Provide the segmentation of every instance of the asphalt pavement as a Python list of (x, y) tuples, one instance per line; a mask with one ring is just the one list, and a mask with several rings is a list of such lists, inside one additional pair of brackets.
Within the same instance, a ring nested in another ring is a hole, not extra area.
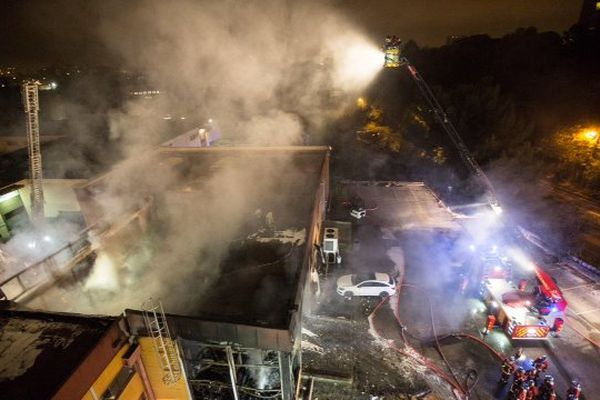
[[(589, 400), (600, 391), (600, 352), (584, 336), (594, 340), (599, 340), (598, 285), (563, 261), (539, 253), (536, 259), (559, 283), (569, 304), (569, 320), (560, 335), (547, 340), (512, 342), (498, 326), (486, 337), (482, 333), (487, 312), (482, 302), (477, 298), (463, 295), (458, 291), (455, 262), (446, 236), (454, 236), (461, 224), (428, 187), (421, 184), (401, 182), (347, 182), (334, 198), (334, 208), (329, 215), (330, 219), (351, 220), (354, 243), (351, 250), (343, 253), (343, 265), (329, 278), (331, 283), (338, 274), (365, 271), (395, 272), (404, 276), (404, 283), (411, 284), (383, 305), (381, 314), (374, 320), (376, 331), (383, 337), (401, 345), (404, 339), (415, 349), (431, 360), (448, 374), (455, 373), (461, 383), (471, 371), (476, 371), (477, 382), (472, 391), (477, 399), (505, 399), (508, 387), (499, 386), (500, 362), (496, 355), (478, 342), (450, 336), (460, 332), (470, 334), (488, 344), (499, 354), (509, 355), (522, 346), (528, 359), (547, 354), (551, 364), (549, 372), (555, 376), (557, 392), (561, 399), (571, 379), (579, 379)], [(346, 199), (359, 197), (369, 211), (364, 219), (352, 220), (349, 216)], [(343, 310), (343, 300), (333, 291), (334, 285), (330, 284), (322, 299), (333, 298), (331, 310)], [(435, 336), (440, 337), (440, 350), (450, 365), (449, 370), (435, 344)], [(365, 318), (355, 313), (351, 318)], [(401, 332), (403, 326), (405, 330), (403, 339)]]

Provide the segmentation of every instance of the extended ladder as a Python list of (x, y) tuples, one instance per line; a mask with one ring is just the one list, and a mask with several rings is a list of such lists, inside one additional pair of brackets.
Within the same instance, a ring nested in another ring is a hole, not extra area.
[(25, 81), (22, 86), (22, 97), (26, 119), (26, 124), (28, 144), (29, 166), (31, 185), (31, 220), (35, 226), (40, 226), (44, 221), (44, 204), (43, 187), (42, 164), (40, 145), (39, 120), (38, 116), (39, 108), (38, 86), (40, 82), (34, 81)]
[(172, 339), (168, 327), (167, 322), (161, 302), (155, 302), (150, 297), (142, 306), (144, 320), (147, 330), (153, 341), (154, 347), (156, 353), (163, 372), (163, 381), (167, 386), (176, 383), (180, 378), (182, 374), (178, 351), (176, 343)]

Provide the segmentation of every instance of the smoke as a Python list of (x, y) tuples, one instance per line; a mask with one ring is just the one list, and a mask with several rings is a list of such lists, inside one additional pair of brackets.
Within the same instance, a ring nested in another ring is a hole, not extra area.
[[(211, 117), (226, 137), (242, 143), (264, 146), (300, 144), (319, 141), (324, 126), (339, 114), (373, 78), (382, 65), (383, 59), (377, 47), (334, 9), (320, 2), (228, 1), (220, 2), (179, 1), (174, 3), (143, 1), (122, 5), (112, 3), (111, 17), (98, 25), (97, 34), (126, 70), (136, 71), (136, 83), (161, 93), (151, 99), (131, 99), (120, 107), (102, 107), (109, 117), (105, 135), (111, 146), (102, 148), (103, 141), (88, 134), (90, 143), (98, 143), (97, 156), (112, 158), (115, 152), (124, 159), (91, 188), (88, 208), (105, 223), (123, 229), (102, 239), (102, 249), (80, 295), (72, 294), (71, 311), (117, 313), (126, 307), (137, 307), (150, 296), (163, 300), (167, 311), (192, 312), (205, 300), (206, 290), (221, 274), (220, 263), (232, 242), (257, 232), (256, 210), (271, 214), (277, 229), (304, 228), (314, 199), (321, 160), (315, 157), (315, 165), (300, 163), (290, 155), (266, 156), (219, 155), (187, 158), (179, 156), (155, 156), (155, 145), (166, 139), (163, 116), (184, 117), (199, 124)], [(148, 205), (147, 218), (151, 226), (142, 235), (135, 223), (126, 225), (127, 217)], [(264, 280), (256, 284), (262, 294), (284, 290), (275, 282)], [(246, 300), (261, 305), (265, 298), (257, 293)], [(104, 293), (98, 302), (96, 291)], [(168, 132), (170, 137), (183, 132)]]
[[(315, 2), (243, 1), (229, 1), (219, 2), (180, 1), (172, 4), (156, 1), (145, 1), (101, 25), (99, 33), (128, 67), (142, 72), (151, 86), (163, 89), (171, 108), (187, 110), (193, 105), (198, 116), (208, 115), (219, 122), (224, 132), (231, 136), (258, 137), (258, 144), (272, 139), (277, 143), (300, 143), (305, 124), (320, 128), (327, 117), (334, 115), (341, 105), (331, 103), (331, 96), (339, 91), (350, 92), (363, 89), (382, 66), (381, 53), (364, 36), (328, 6)], [(125, 134), (137, 137), (138, 142), (148, 141), (143, 134), (137, 135), (128, 128)], [(126, 109), (118, 119), (122, 121), (132, 111)]]

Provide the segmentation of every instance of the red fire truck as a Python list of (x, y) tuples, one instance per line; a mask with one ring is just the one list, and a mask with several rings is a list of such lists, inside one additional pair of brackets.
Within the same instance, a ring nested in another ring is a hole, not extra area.
[(564, 322), (567, 303), (555, 281), (544, 271), (539, 267), (532, 264), (533, 276), (520, 278), (515, 285), (511, 270), (506, 268), (506, 265), (491, 265), (488, 261), (481, 285), (481, 294), (491, 313), (495, 315), (497, 321), (511, 338), (516, 340), (535, 339), (547, 339), (550, 332), (557, 332), (561, 330)]

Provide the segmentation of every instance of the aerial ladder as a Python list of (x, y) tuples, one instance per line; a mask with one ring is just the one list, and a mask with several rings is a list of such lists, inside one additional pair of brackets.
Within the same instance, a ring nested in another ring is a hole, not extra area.
[(31, 184), (31, 220), (36, 228), (44, 224), (44, 200), (43, 189), (42, 160), (40, 146), (39, 119), (39, 103), (38, 88), (41, 82), (30, 80), (22, 83), (22, 97), (24, 109), (26, 116), (26, 125), (28, 145), (29, 165), (29, 169)]
[(395, 36), (385, 38), (384, 55), (385, 56), (384, 67), (389, 68), (398, 68), (405, 65), (413, 80), (432, 111), (436, 120), (444, 130), (456, 148), (462, 160), (483, 186), (485, 190), (488, 202), (493, 211), (499, 214), (503, 211), (498, 201), (496, 195), (493, 185), (470, 152), (453, 124), (450, 120), (442, 107), (426, 82), (407, 58), (401, 55), (402, 44), (401, 40)]

